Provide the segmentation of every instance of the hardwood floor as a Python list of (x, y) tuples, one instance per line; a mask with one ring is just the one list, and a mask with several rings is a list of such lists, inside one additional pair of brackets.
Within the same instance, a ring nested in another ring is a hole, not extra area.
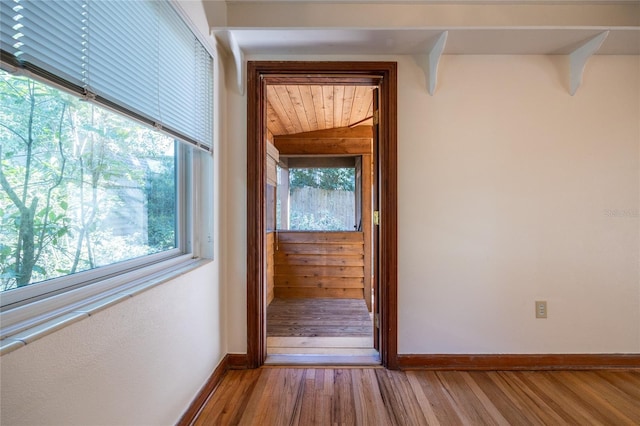
[(640, 425), (640, 370), (612, 371), (576, 371), (536, 372), (392, 371), (381, 368), (282, 368), (265, 367), (255, 370), (230, 370), (202, 409), (194, 423), (200, 425), (494, 425)]

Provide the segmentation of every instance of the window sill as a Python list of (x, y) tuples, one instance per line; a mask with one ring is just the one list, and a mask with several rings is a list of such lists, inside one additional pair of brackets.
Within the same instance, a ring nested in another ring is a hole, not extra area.
[[(28, 318), (20, 321), (10, 321), (10, 325), (1, 329), (0, 356), (5, 355), (76, 322), (89, 317), (100, 311), (198, 268), (212, 260), (206, 259), (194, 259), (187, 255), (179, 258), (123, 274), (117, 277), (117, 284), (106, 291), (95, 294), (91, 294), (82, 300), (69, 303), (63, 307), (43, 312), (42, 306), (25, 305), (2, 313), (3, 325), (6, 316), (11, 316), (19, 318), (28, 316)], [(58, 296), (57, 303), (66, 299), (71, 300), (70, 295), (65, 293)], [(90, 291), (91, 285), (77, 290), (84, 292)]]

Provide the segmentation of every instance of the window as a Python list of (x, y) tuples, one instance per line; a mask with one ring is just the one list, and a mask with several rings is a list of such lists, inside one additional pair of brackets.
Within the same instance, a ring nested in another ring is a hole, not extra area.
[(340, 167), (342, 168), (289, 168), (289, 230), (352, 231), (357, 230), (355, 200), (355, 168)]
[(129, 119), (27, 77), (17, 77), (0, 71), (0, 138), (2, 142), (0, 172), (0, 232), (3, 236), (0, 246), (0, 291), (8, 291), (50, 279), (177, 248), (176, 197), (176, 144), (172, 138), (143, 126)]
[(210, 244), (208, 221), (194, 206), (204, 209), (212, 202), (201, 182), (210, 177), (213, 109), (213, 64), (211, 56), (166, 0), (114, 2), (109, 0), (1, 0), (0, 142), (0, 296), (4, 326), (11, 326), (11, 309), (82, 287), (104, 288), (97, 283), (152, 265), (176, 265), (177, 261), (203, 253), (210, 256), (210, 248), (192, 247), (192, 223), (198, 223), (203, 246)]

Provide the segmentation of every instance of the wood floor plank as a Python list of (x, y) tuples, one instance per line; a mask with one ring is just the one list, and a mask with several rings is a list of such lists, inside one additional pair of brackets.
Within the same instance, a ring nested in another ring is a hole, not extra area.
[(513, 375), (504, 372), (496, 373), (509, 387), (518, 389), (524, 392), (531, 401), (533, 405), (527, 405), (528, 409), (524, 411), (532, 414), (532, 417), (538, 419), (537, 424), (576, 424), (576, 420), (565, 408), (562, 404), (546, 391), (543, 384), (537, 383), (538, 374), (526, 372), (517, 375)]
[(465, 381), (460, 372), (444, 371), (436, 374), (446, 388), (448, 395), (453, 401), (453, 405), (459, 412), (460, 417), (464, 418), (466, 424), (478, 424), (486, 422), (485, 424), (496, 425), (502, 424), (493, 419), (493, 418), (472, 390)]
[(427, 424), (427, 420), (420, 408), (420, 403), (413, 390), (406, 375), (401, 372), (379, 369), (375, 371), (381, 394), (393, 425), (418, 425)]
[(620, 371), (519, 371), (515, 372), (413, 371), (390, 371), (379, 368), (274, 368), (264, 367), (256, 370), (229, 371), (198, 414), (195, 425), (367, 425), (400, 425), (404, 426), (441, 425), (640, 425), (640, 372), (634, 370)]
[(216, 390), (209, 399), (199, 415), (195, 425), (228, 424), (238, 424), (260, 375), (260, 370), (253, 370), (249, 371), (229, 371)]
[(531, 406), (535, 407), (530, 398), (528, 398), (524, 392), (517, 388), (512, 388), (504, 389), (504, 383), (497, 383), (485, 372), (468, 372), (467, 374), (472, 378), (483, 391), (487, 397), (495, 406), (504, 417), (509, 424), (515, 424), (523, 426), (527, 426), (539, 424), (543, 424), (545, 422), (538, 418), (525, 415), (525, 407)]
[[(609, 398), (613, 397), (614, 393), (602, 393), (598, 391), (597, 386), (591, 384), (590, 381), (586, 381), (584, 372), (575, 373), (560, 372), (558, 377), (573, 389), (584, 401), (602, 413), (605, 423), (611, 421), (616, 424), (633, 426), (640, 423), (635, 421), (624, 413), (625, 409), (619, 410)], [(622, 406), (618, 403), (617, 405)]]
[(439, 423), (443, 425), (466, 424), (470, 424), (469, 419), (462, 415), (459, 411), (455, 409), (455, 405), (453, 401), (449, 396), (447, 391), (434, 371), (417, 372), (417, 376), (424, 393), (431, 403)]
[(420, 381), (415, 372), (411, 371), (405, 373), (409, 382), (412, 390), (418, 402), (423, 415), (427, 423), (428, 424), (434, 426), (440, 426), (440, 423), (432, 407), (432, 403), (430, 402), (425, 394), (423, 389), (421, 386)]
[(332, 409), (331, 424), (356, 425), (355, 411), (354, 408), (355, 404), (354, 399), (351, 373), (351, 369), (336, 369), (333, 377), (334, 385), (334, 398), (332, 402)]
[(466, 372), (460, 372), (460, 374), (465, 383), (468, 385), (473, 394), (481, 403), (483, 408), (488, 412), (495, 422), (499, 425), (508, 425), (511, 423), (507, 421), (501, 413), (480, 387), (476, 381)]
[(352, 382), (354, 398), (354, 405), (356, 420), (356, 424), (365, 426), (370, 425), (388, 425), (392, 424), (383, 401), (373, 370), (369, 369), (356, 369), (352, 371)]

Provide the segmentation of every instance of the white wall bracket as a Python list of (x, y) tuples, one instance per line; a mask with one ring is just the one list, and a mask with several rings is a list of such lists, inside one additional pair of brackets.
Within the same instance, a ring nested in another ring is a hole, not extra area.
[(605, 31), (587, 41), (568, 55), (569, 57), (569, 92), (571, 96), (575, 95), (582, 82), (584, 70), (588, 59), (599, 50), (610, 31)]
[(430, 47), (427, 54), (414, 55), (414, 59), (416, 63), (424, 72), (426, 81), (427, 89), (430, 95), (434, 96), (437, 80), (437, 75), (439, 62), (445, 47), (446, 42), (448, 35), (448, 31), (444, 31), (436, 38), (434, 43)]
[(228, 52), (232, 55), (234, 61), (236, 82), (237, 88), (240, 94), (244, 96), (246, 81), (246, 62), (244, 58), (244, 53), (237, 42), (232, 32), (228, 30), (222, 30), (220, 31), (214, 31), (215, 35), (219, 43), (225, 47)]

